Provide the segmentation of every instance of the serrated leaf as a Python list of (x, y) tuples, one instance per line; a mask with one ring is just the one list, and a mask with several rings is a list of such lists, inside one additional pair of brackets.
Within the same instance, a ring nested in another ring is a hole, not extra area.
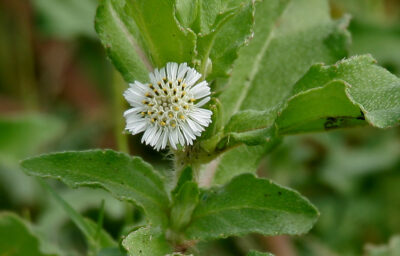
[(171, 221), (172, 226), (175, 230), (179, 230), (188, 224), (194, 210), (197, 205), (199, 198), (199, 189), (197, 183), (191, 181), (187, 181), (189, 182), (184, 183), (174, 197), (172, 206), (171, 211)]
[[(353, 57), (349, 59), (341, 61), (334, 65), (330, 66), (317, 65), (313, 66), (305, 76), (296, 83), (293, 92), (294, 96), (289, 100), (288, 107), (284, 109), (280, 117), (278, 118), (277, 123), (283, 133), (287, 132), (292, 133), (298, 129), (301, 131), (326, 129), (327, 124), (337, 127), (346, 127), (361, 123), (357, 119), (365, 119), (372, 125), (381, 128), (391, 127), (400, 121), (400, 79), (381, 67), (375, 65), (375, 60), (369, 55)], [(295, 127), (304, 125), (310, 125), (315, 127), (300, 128)], [(296, 117), (292, 114), (295, 107)], [(320, 123), (314, 126), (312, 122)], [(329, 124), (331, 123), (333, 118), (334, 124)], [(321, 126), (321, 120), (324, 125)]]
[(132, 18), (126, 10), (126, 6), (127, 2), (124, 0), (101, 0), (97, 10), (95, 25), (96, 31), (101, 41), (114, 65), (121, 73), (127, 82), (132, 82), (136, 80), (143, 81), (148, 81), (148, 73), (151, 68), (151, 65), (146, 55), (141, 46), (141, 38), (137, 27)]
[(396, 256), (400, 254), (400, 236), (396, 236), (392, 237), (388, 245), (376, 246), (371, 245), (367, 245), (366, 250), (367, 251), (366, 256)]
[(159, 230), (152, 229), (149, 227), (144, 227), (146, 228), (141, 228), (129, 234), (122, 242), (123, 247), (128, 251), (128, 255), (133, 256), (137, 256), (141, 255), (145, 256), (149, 255), (156, 256), (164, 256), (167, 254), (173, 252), (171, 247), (165, 238), (164, 234)]
[(54, 256), (57, 254), (46, 253), (42, 251), (41, 247), (41, 243), (37, 237), (35, 236), (28, 223), (26, 223), (16, 215), (12, 213), (0, 213), (0, 254), (3, 255), (24, 256), (28, 255), (33, 256)]
[(138, 157), (131, 157), (125, 154), (116, 152), (111, 150), (90, 150), (92, 151), (71, 152), (55, 153), (36, 157), (25, 160), (21, 164), (27, 174), (42, 177), (56, 178), (73, 187), (86, 186), (91, 186), (100, 187), (108, 191), (115, 197), (120, 200), (124, 200), (133, 202), (143, 208), (150, 222), (154, 225), (160, 225), (165, 226), (167, 222), (166, 212), (169, 204), (169, 200), (166, 194), (162, 178), (155, 172), (151, 166)]
[(269, 253), (265, 253), (254, 251), (252, 251), (248, 253), (247, 256), (274, 256), (273, 254)]
[(155, 67), (163, 67), (168, 62), (184, 63), (183, 62), (191, 63), (193, 57), (195, 52), (195, 45), (196, 35), (192, 32), (184, 29), (180, 27), (175, 17), (174, 11), (175, 13), (174, 1), (144, 0), (130, 0), (128, 3), (129, 16), (134, 19), (140, 32), (145, 47), (147, 50)]
[(244, 174), (234, 178), (231, 182), (224, 186), (203, 191), (200, 197), (200, 201), (193, 214), (192, 219), (185, 232), (189, 239), (214, 239), (224, 237), (242, 235), (250, 233), (258, 233), (266, 235), (293, 234), (301, 234), (309, 231), (316, 221), (318, 216), (317, 210), (308, 201), (295, 191), (285, 188), (273, 183), (269, 180), (257, 178), (251, 174)]
[(297, 0), (295, 1), (264, 1), (256, 4), (255, 36), (248, 46), (241, 50), (231, 78), (227, 87), (221, 94), (220, 99), (224, 107), (225, 121), (229, 120), (230, 116), (240, 110), (251, 109), (260, 110), (277, 108), (290, 94), (292, 86), (308, 69), (311, 65), (317, 62), (333, 63), (337, 60), (346, 56), (346, 47), (348, 43), (348, 34), (343, 28), (343, 21), (332, 21), (329, 14), (329, 7), (327, 1), (315, 0)]

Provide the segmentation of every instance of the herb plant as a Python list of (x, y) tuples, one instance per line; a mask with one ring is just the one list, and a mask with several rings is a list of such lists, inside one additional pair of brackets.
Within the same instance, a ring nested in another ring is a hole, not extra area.
[[(97, 33), (110, 59), (127, 84), (124, 95), (130, 106), (125, 108), (126, 134), (142, 134), (142, 141), (163, 152), (173, 163), (174, 169), (166, 174), (137, 156), (130, 156), (121, 142), (119, 152), (107, 149), (61, 152), (42, 155), (25, 160), (20, 164), (28, 175), (57, 179), (74, 188), (83, 186), (100, 187), (119, 200), (126, 201), (140, 208), (146, 216), (146, 223), (130, 230), (127, 235), (116, 241), (101, 228), (101, 221), (95, 223), (79, 215), (47, 185), (43, 184), (62, 206), (86, 237), (90, 255), (196, 255), (198, 242), (256, 233), (271, 236), (283, 235), (300, 235), (308, 232), (318, 220), (318, 210), (304, 197), (297, 192), (255, 174), (261, 158), (272, 151), (288, 135), (370, 125), (381, 129), (397, 125), (400, 120), (400, 79), (378, 65), (371, 55), (347, 56), (351, 38), (346, 28), (350, 17), (333, 20), (326, 0), (101, 0), (98, 6), (95, 23)], [(30, 248), (35, 248), (35, 255), (49, 255), (40, 251), (39, 241), (17, 217), (8, 214), (0, 217), (0, 225), (13, 227), (12, 235), (25, 236)], [(270, 255), (252, 251), (248, 255)], [(124, 121), (122, 112), (119, 121)]]

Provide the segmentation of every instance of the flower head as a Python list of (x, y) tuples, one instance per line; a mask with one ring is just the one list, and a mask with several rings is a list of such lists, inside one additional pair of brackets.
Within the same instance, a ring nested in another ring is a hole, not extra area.
[(163, 149), (169, 144), (175, 150), (178, 144), (183, 146), (192, 145), (197, 136), (199, 136), (211, 122), (212, 111), (200, 108), (210, 100), (210, 89), (206, 81), (197, 83), (201, 76), (195, 69), (188, 67), (186, 63), (178, 65), (177, 63), (167, 63), (166, 67), (160, 69), (156, 69), (149, 75), (150, 79), (150, 83), (146, 84), (136, 81), (125, 91), (124, 96), (132, 107), (124, 113), (127, 122), (126, 129), (134, 135), (143, 132), (142, 141), (158, 150)]

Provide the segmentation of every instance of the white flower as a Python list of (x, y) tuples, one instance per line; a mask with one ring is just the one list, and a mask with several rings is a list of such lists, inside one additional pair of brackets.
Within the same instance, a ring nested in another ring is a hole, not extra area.
[(150, 80), (150, 84), (143, 84), (136, 81), (125, 91), (124, 96), (132, 107), (124, 113), (127, 122), (126, 129), (134, 135), (143, 132), (142, 142), (149, 144), (157, 150), (163, 149), (168, 145), (177, 150), (178, 143), (183, 146), (192, 145), (197, 136), (199, 136), (211, 122), (212, 111), (200, 108), (210, 100), (210, 89), (206, 81), (195, 84), (201, 78), (201, 74), (194, 69), (187, 66), (187, 64), (167, 63), (166, 67), (159, 70), (155, 68), (154, 72), (149, 74)]

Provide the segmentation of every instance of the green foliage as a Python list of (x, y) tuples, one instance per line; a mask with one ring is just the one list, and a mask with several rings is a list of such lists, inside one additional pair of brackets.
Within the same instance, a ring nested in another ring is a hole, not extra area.
[(41, 156), (25, 160), (21, 163), (27, 174), (42, 177), (50, 177), (59, 179), (72, 187), (85, 186), (91, 186), (100, 187), (108, 191), (117, 199), (130, 201), (135, 203), (143, 208), (152, 224), (165, 226), (167, 222), (166, 211), (169, 201), (165, 191), (163, 182), (160, 176), (153, 170), (151, 166), (138, 157), (131, 157), (125, 154), (115, 152), (111, 150), (93, 150), (91, 151), (55, 153)]
[(292, 235), (306, 233), (313, 225), (318, 217), (318, 212), (310, 203), (296, 192), (277, 185), (267, 180), (257, 178), (250, 174), (244, 174), (234, 178), (231, 182), (224, 186), (206, 190), (201, 193), (199, 203), (193, 213), (192, 219), (185, 232), (189, 239), (213, 239), (237, 235), (242, 235), (255, 232), (267, 235), (290, 234)]
[(129, 234), (122, 242), (122, 244), (127, 251), (130, 256), (137, 256), (141, 255), (145, 256), (146, 255), (163, 256), (169, 253), (172, 253), (172, 249), (165, 237), (165, 234), (160, 230), (156, 230), (149, 227), (144, 227), (146, 228), (141, 228)]
[[(372, 125), (381, 128), (386, 128), (394, 125), (398, 123), (400, 119), (400, 79), (390, 73), (384, 69), (375, 65), (375, 60), (369, 56), (360, 56), (339, 62), (333, 66), (327, 67), (319, 65), (313, 66), (305, 76), (295, 84), (293, 94), (295, 95), (289, 100), (288, 107), (284, 109), (277, 122), (283, 133), (299, 132), (310, 131), (351, 126), (360, 122), (356, 121), (365, 118)], [(326, 118), (334, 119), (334, 123), (328, 123), (333, 120), (323, 122), (317, 119), (326, 119)], [(328, 90), (328, 92), (321, 92), (324, 90)], [(331, 97), (335, 100), (333, 100), (327, 97)]]
[(198, 203), (199, 199), (199, 191), (197, 183), (189, 181), (184, 183), (176, 194), (173, 199), (173, 203), (171, 211), (171, 220), (172, 224), (171, 224), (174, 229), (178, 230), (186, 226), (190, 222), (192, 214)]
[(54, 256), (57, 254), (42, 252), (42, 245), (37, 236), (33, 233), (32, 229), (29, 224), (24, 221), (14, 214), (4, 212), (0, 214), (0, 252), (2, 255), (25, 256), (25, 255), (38, 256)]
[(96, 29), (101, 41), (114, 65), (121, 73), (126, 81), (131, 82), (135, 80), (144, 81), (148, 80), (148, 68), (150, 68), (147, 58), (141, 47), (140, 42), (138, 38), (139, 32), (135, 24), (127, 13), (125, 7), (125, 1), (111, 0), (102, 0), (97, 10), (95, 25)]

